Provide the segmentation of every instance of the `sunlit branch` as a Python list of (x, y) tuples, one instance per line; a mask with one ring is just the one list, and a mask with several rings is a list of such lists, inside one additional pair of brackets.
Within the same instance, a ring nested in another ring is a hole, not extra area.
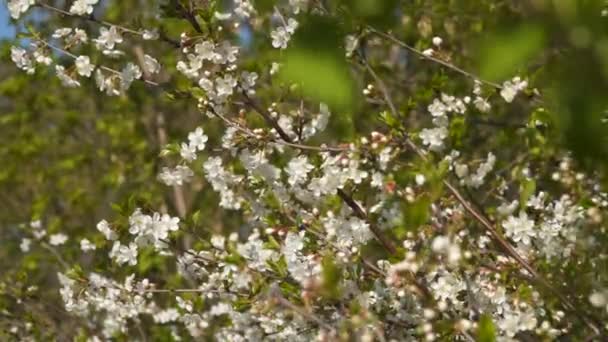
[[(447, 180), (443, 180), (443, 183), (470, 215), (486, 229), (506, 253), (514, 259), (527, 271), (532, 275), (536, 282), (547, 288), (557, 296), (564, 308), (579, 315), (587, 325), (597, 333), (601, 332), (599, 326), (593, 321), (595, 320), (591, 314), (580, 311), (577, 307), (546, 279), (536, 271), (534, 267), (526, 261), (504, 237), (499, 233), (491, 222), (481, 213), (474, 208), (462, 195), (458, 189)], [(394, 115), (397, 117), (398, 113), (391, 97), (383, 81), (375, 72), (371, 66), (364, 61), (365, 65), (372, 76), (376, 81)], [(408, 136), (404, 134), (405, 144), (424, 160), (428, 160), (428, 158), (423, 150), (416, 145)]]
[[(61, 53), (74, 59), (76, 59), (79, 57), (72, 53), (49, 43), (44, 40), (40, 39), (36, 40), (49, 48)], [(120, 71), (101, 65), (100, 64), (99, 68), (105, 71), (115, 74), (119, 76), (123, 74)], [(154, 86), (160, 86), (160, 84), (151, 80), (143, 79), (139, 81), (141, 81), (149, 85)]]
[[(353, 198), (353, 197), (345, 192), (341, 189), (337, 189), (337, 193), (344, 203), (350, 207), (356, 217), (368, 223), (370, 229), (374, 235), (386, 250), (390, 254), (394, 255), (397, 251), (393, 243), (367, 216), (365, 212)], [(274, 128), (282, 139), (290, 144), (293, 143), (291, 138), (278, 124), (267, 111), (258, 105), (243, 92), (243, 94), (246, 99), (246, 103), (266, 121), (270, 126)]]
[[(55, 12), (61, 15), (70, 17), (99, 24), (100, 25), (108, 27), (115, 27), (124, 32), (139, 36), (143, 36), (145, 32), (138, 30), (133, 29), (123, 26), (119, 25), (103, 20), (97, 19), (94, 15), (86, 16), (74, 14), (69, 12), (53, 6), (46, 3), (38, 3), (37, 5), (50, 11)], [(182, 46), (180, 42), (168, 37), (162, 32), (159, 32), (160, 40), (170, 44), (177, 48)]]
[(424, 59), (431, 61), (440, 65), (448, 69), (452, 70), (478, 82), (491, 86), (497, 89), (502, 89), (503, 87), (501, 85), (491, 81), (485, 80), (479, 77), (474, 74), (441, 59), (425, 54), (421, 51), (413, 47), (398, 39), (392, 35), (378, 30), (372, 27), (368, 27), (369, 31), (404, 48), (413, 53)]

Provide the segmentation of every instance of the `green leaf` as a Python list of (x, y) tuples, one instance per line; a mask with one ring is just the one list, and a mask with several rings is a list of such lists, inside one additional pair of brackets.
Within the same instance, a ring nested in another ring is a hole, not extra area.
[(119, 213), (117, 214), (121, 214), (123, 213), (123, 209), (122, 205), (121, 205), (117, 203), (111, 203), (110, 206), (114, 212)]
[(264, 243), (264, 247), (268, 249), (279, 250), (279, 251), (281, 250), (281, 246), (279, 242), (272, 236), (268, 236), (268, 241)]
[(193, 222), (194, 226), (198, 226), (199, 225), (201, 216), (200, 218), (201, 213), (200, 210), (197, 210), (192, 216), (192, 224)]
[(267, 261), (267, 265), (275, 272), (284, 278), (288, 277), (289, 274), (287, 264), (285, 258), (282, 256), (279, 260), (273, 261), (275, 260), (271, 260)]
[(159, 266), (158, 264), (159, 260), (154, 252), (148, 249), (140, 249), (140, 256), (138, 260), (137, 268), (139, 273), (143, 275), (150, 271)]
[(457, 147), (463, 147), (463, 142), (466, 136), (467, 130), (467, 126), (465, 122), (465, 117), (456, 117), (451, 120), (449, 129), (450, 141)]
[(478, 325), (477, 334), (477, 342), (492, 342), (496, 341), (495, 331), (495, 327), (490, 316), (484, 313), (479, 321)]
[(409, 230), (414, 230), (423, 225), (427, 223), (430, 217), (430, 210), (431, 200), (427, 195), (423, 195), (417, 199), (413, 203), (409, 203), (405, 204), (404, 213), (404, 217), (406, 228)]
[(534, 179), (525, 179), (520, 185), (520, 210), (524, 210), (529, 199), (535, 192), (536, 188), (536, 183)]
[(335, 263), (332, 255), (326, 255), (322, 260), (322, 270), (323, 288), (325, 292), (327, 297), (334, 299), (339, 298), (340, 293), (339, 288), (339, 284), (341, 277), (341, 271)]
[(396, 129), (400, 128), (401, 124), (399, 120), (399, 118), (395, 117), (391, 112), (387, 111), (384, 111), (380, 113), (380, 117), (382, 121), (386, 123), (390, 128)]
[(87, 279), (86, 278), (85, 274), (80, 265), (75, 265), (65, 273), (68, 278), (76, 280), (85, 279)]

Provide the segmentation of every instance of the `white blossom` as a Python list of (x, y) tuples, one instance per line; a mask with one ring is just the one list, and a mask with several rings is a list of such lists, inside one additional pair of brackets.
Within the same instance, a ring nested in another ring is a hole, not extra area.
[(49, 243), (54, 246), (62, 245), (68, 240), (68, 236), (64, 234), (60, 233), (56, 233), (58, 234), (53, 234), (49, 236)]
[(376, 172), (372, 174), (371, 186), (378, 188), (382, 188), (384, 184), (384, 178), (383, 174), (379, 172)]
[(57, 39), (62, 38), (69, 35), (71, 32), (72, 34), (72, 28), (68, 27), (66, 27), (64, 28), (56, 29), (52, 35), (53, 38)]
[(536, 231), (534, 229), (534, 221), (529, 219), (525, 212), (520, 212), (518, 217), (513, 216), (509, 216), (506, 221), (503, 222), (502, 225), (505, 230), (505, 234), (516, 242), (521, 242), (525, 245), (530, 245), (531, 241), (536, 235)]
[(195, 147), (197, 151), (202, 151), (205, 149), (205, 145), (208, 140), (208, 138), (204, 133), (203, 129), (200, 126), (193, 131), (188, 134), (189, 145)]
[(308, 1), (310, 0), (289, 0), (289, 4), (292, 9), (293, 13), (296, 14), (300, 13), (300, 11), (306, 9), (308, 5)]
[(233, 94), (233, 90), (237, 85), (237, 81), (232, 75), (228, 74), (223, 77), (219, 77), (215, 79), (216, 89), (218, 97), (225, 97)]
[(529, 331), (534, 329), (537, 324), (537, 320), (535, 315), (533, 311), (528, 311), (524, 312), (520, 311), (508, 310), (510, 311), (505, 312), (502, 319), (497, 322), (498, 327), (505, 332), (506, 336), (513, 338), (518, 332), (523, 331)]
[(90, 77), (95, 67), (94, 65), (90, 63), (90, 59), (89, 56), (80, 56), (76, 58), (75, 64), (79, 75), (87, 77)]
[(114, 240), (118, 239), (116, 234), (111, 228), (108, 222), (104, 220), (102, 220), (96, 225), (97, 230), (101, 232), (104, 236), (106, 240)]
[(249, 265), (253, 268), (262, 271), (268, 270), (267, 262), (274, 259), (278, 258), (277, 252), (270, 249), (265, 248), (263, 241), (259, 239), (259, 235), (254, 233), (249, 237), (247, 242), (243, 244), (238, 244), (237, 249), (238, 253), (248, 260)]
[(155, 74), (159, 72), (160, 70), (160, 65), (158, 61), (154, 58), (146, 54), (144, 56), (144, 71), (147, 73), (151, 74)]
[(309, 172), (313, 170), (314, 166), (309, 163), (308, 158), (304, 155), (300, 156), (292, 159), (288, 164), (285, 171), (288, 175), (288, 183), (293, 186), (299, 184), (306, 181)]
[(347, 35), (345, 38), (345, 43), (346, 57), (350, 58), (353, 54), (359, 43), (359, 39), (354, 35)]
[(436, 127), (438, 128), (426, 129), (422, 130), (419, 135), (422, 140), (423, 144), (428, 146), (432, 150), (437, 151), (441, 151), (444, 147), (444, 141), (447, 137), (448, 133), (447, 129), (444, 127)]
[(506, 102), (511, 103), (516, 95), (521, 91), (527, 88), (528, 84), (527, 80), (523, 80), (519, 77), (514, 77), (513, 79), (504, 82), (501, 89), (500, 94)]
[(256, 82), (256, 81), (259, 77), (257, 73), (253, 72), (243, 71), (241, 74), (241, 86), (251, 95), (255, 94), (255, 90), (254, 89)]
[(454, 274), (447, 272), (443, 272), (435, 281), (431, 283), (430, 287), (434, 294), (437, 299), (442, 300), (447, 300), (458, 301), (457, 296), (459, 292), (466, 289), (466, 285), (458, 278)]
[(235, 7), (234, 11), (236, 15), (244, 19), (248, 18), (252, 15), (251, 14), (255, 13), (255, 10), (253, 6), (250, 1), (251, 0), (234, 0)]
[(462, 254), (459, 245), (446, 236), (438, 236), (433, 239), (431, 246), (431, 249), (436, 253), (445, 255), (449, 264), (456, 265), (461, 258)]
[(434, 117), (438, 117), (446, 115), (448, 108), (440, 99), (434, 99), (433, 102), (427, 108), (430, 114)]
[(78, 87), (80, 86), (80, 83), (65, 72), (65, 68), (64, 67), (60, 65), (56, 65), (55, 67), (57, 76), (59, 78), (63, 85), (69, 88)]
[(319, 108), (319, 112), (316, 116), (311, 119), (310, 123), (304, 126), (302, 132), (303, 139), (307, 139), (318, 133), (319, 133), (325, 130), (329, 121), (329, 118), (331, 114), (327, 105), (323, 103), (320, 103)]
[(214, 50), (216, 49), (215, 44), (213, 41), (207, 41), (207, 40), (202, 42), (195, 45), (195, 51), (198, 57), (203, 61), (207, 60), (212, 61), (216, 60), (218, 57), (218, 53)]
[(432, 38), (432, 41), (433, 45), (437, 46), (438, 48), (442, 43), (443, 41), (441, 37), (436, 36)]
[(30, 251), (31, 241), (31, 239), (25, 238), (23, 238), (19, 246), (21, 251), (25, 253)]
[(15, 19), (19, 19), (19, 17), (29, 9), (29, 7), (34, 5), (35, 4), (35, 0), (9, 0), (7, 5), (12, 18)]
[(483, 98), (478, 96), (476, 96), (473, 102), (475, 106), (480, 112), (485, 113), (489, 112), (491, 108), (491, 106), (489, 102)]
[(84, 15), (89, 15), (93, 13), (93, 6), (97, 4), (100, 0), (75, 0), (70, 8), (70, 13), (83, 16)]
[(112, 75), (108, 77), (105, 76), (102, 71), (98, 68), (95, 73), (95, 81), (97, 86), (100, 91), (105, 92), (109, 96), (116, 96), (120, 94), (120, 92), (117, 87), (118, 76)]
[(87, 239), (85, 238), (80, 241), (80, 247), (83, 252), (91, 251), (96, 249), (96, 246)]
[(140, 209), (136, 209), (133, 214), (129, 217), (129, 233), (135, 236), (135, 243), (141, 247), (149, 245), (153, 245), (158, 250), (162, 250), (166, 248), (166, 240), (171, 232), (177, 231), (179, 228), (179, 218), (170, 216), (167, 214), (154, 213), (152, 216), (143, 214)]
[(77, 28), (76, 29), (75, 27), (74, 32), (71, 36), (66, 39), (66, 43), (70, 45), (75, 45), (83, 43), (86, 43), (88, 40), (88, 36), (85, 30)]
[(157, 30), (143, 30), (142, 37), (145, 40), (155, 40), (159, 38), (159, 34)]
[(11, 48), (11, 58), (18, 68), (24, 70), (28, 74), (33, 74), (35, 71), (34, 65), (31, 59), (28, 55), (26, 50), (22, 48), (13, 46)]
[(113, 50), (116, 45), (122, 43), (123, 39), (118, 30), (117, 26), (113, 26), (109, 28), (103, 27), (100, 28), (100, 37), (94, 40), (98, 47), (98, 49), (104, 49)]
[(190, 144), (184, 143), (181, 144), (180, 152), (180, 156), (186, 160), (187, 161), (192, 161), (196, 159), (197, 158), (196, 151), (196, 146)]
[(170, 186), (177, 185), (183, 185), (184, 183), (188, 183), (194, 174), (194, 172), (188, 167), (184, 165), (179, 165), (172, 169), (167, 167), (163, 167), (162, 171), (158, 177), (163, 183)]
[(592, 293), (591, 293), (589, 297), (589, 302), (595, 307), (603, 308), (607, 308), (608, 302), (608, 296), (606, 292), (607, 291), (597, 291)]
[[(49, 56), (47, 51), (40, 49), (36, 48), (33, 52), (32, 54), (33, 58), (36, 63), (41, 64), (48, 66), (52, 64), (53, 61), (51, 57)], [(37, 45), (33, 44), (32, 45), (32, 46), (37, 47)]]
[(281, 26), (277, 28), (271, 32), (272, 44), (273, 47), (283, 49), (287, 48), (287, 45), (291, 38), (291, 36), (295, 31), (298, 26), (298, 22), (293, 18), (289, 18), (286, 26)]
[(429, 57), (434, 56), (432, 55), (436, 52), (431, 48), (427, 49), (426, 49), (422, 51), (422, 54), (425, 56)]
[(483, 184), (486, 177), (492, 170), (496, 161), (496, 157), (493, 153), (489, 152), (487, 158), (487, 159), (484, 163), (480, 164), (476, 172), (465, 179), (464, 183), (469, 186), (474, 187), (472, 188), (477, 188)]
[(422, 174), (416, 174), (415, 179), (416, 184), (420, 186), (422, 186), (426, 181), (426, 177)]
[(177, 309), (173, 308), (171, 308), (164, 310), (160, 311), (153, 316), (153, 320), (157, 323), (164, 324), (177, 321), (179, 319), (180, 315)]
[(288, 269), (292, 277), (298, 281), (303, 282), (317, 274), (321, 271), (319, 264), (301, 253), (304, 247), (305, 238), (303, 233), (297, 234), (289, 231), (285, 239), (285, 243), (281, 250), (286, 259)]
[(128, 89), (133, 81), (137, 79), (141, 78), (142, 74), (141, 69), (136, 65), (132, 63), (128, 63), (123, 69), (121, 73), (121, 86), (123, 90), (124, 90)]
[(136, 265), (137, 261), (138, 249), (136, 243), (131, 243), (127, 246), (128, 245), (121, 245), (120, 241), (115, 241), (113, 246), (108, 256), (113, 259), (120, 265), (127, 263), (132, 266)]
[(270, 72), (269, 70), (270, 75), (274, 75), (275, 74), (279, 71), (280, 67), (280, 64), (275, 62), (274, 61), (271, 65)]

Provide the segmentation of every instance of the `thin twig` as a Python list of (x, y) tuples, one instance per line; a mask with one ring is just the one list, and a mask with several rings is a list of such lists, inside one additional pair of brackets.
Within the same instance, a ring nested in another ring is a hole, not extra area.
[(193, 12), (193, 8), (189, 9), (183, 6), (180, 1), (175, 0), (171, 0), (171, 4), (176, 7), (177, 11), (181, 14), (183, 18), (187, 20), (195, 30), (197, 32), (202, 34), (203, 33), (203, 29), (202, 28), (198, 22)]
[[(282, 140), (272, 140), (267, 143), (278, 145), (282, 145), (287, 146), (298, 149), (304, 150), (308, 150), (322, 152), (342, 152), (350, 150), (346, 147), (317, 146), (300, 144), (299, 144)], [(212, 114), (216, 116), (226, 123), (227, 125), (235, 128), (247, 136), (253, 138), (259, 139), (261, 137), (247, 128), (229, 119), (223, 115), (217, 112), (211, 108), (210, 110)]]
[[(485, 216), (475, 209), (448, 180), (443, 180), (443, 183), (471, 216), (477, 221), (491, 234), (493, 238), (509, 256), (513, 258), (527, 271), (533, 276), (536, 281), (551, 291), (561, 302), (563, 307), (578, 314), (587, 325), (594, 331), (599, 334), (600, 330), (599, 326), (591, 315), (583, 312), (580, 312), (573, 303), (554, 287), (529, 264), (501, 234), (495, 229), (493, 224)], [(370, 73), (377, 83), (394, 115), (397, 116), (396, 108), (389, 93), (382, 80), (367, 63), (364, 61)], [(424, 152), (406, 135), (404, 135), (406, 145), (424, 160), (429, 160)]]
[(397, 253), (397, 250), (393, 242), (389, 240), (387, 236), (383, 234), (381, 230), (370, 220), (365, 212), (355, 200), (349, 195), (341, 189), (338, 189), (337, 192), (338, 196), (349, 206), (355, 215), (360, 219), (367, 222), (369, 224), (369, 228), (378, 240), (389, 253), (393, 255)]
[(271, 115), (247, 95), (244, 90), (242, 93), (246, 101), (246, 103), (262, 116), (267, 123), (271, 125), (285, 142), (292, 143), (293, 141), (291, 137), (281, 128), (277, 121), (273, 119)]
[(78, 15), (61, 9), (45, 3), (38, 3), (38, 6), (42, 7), (49, 10), (56, 12), (62, 15), (66, 16), (96, 23), (104, 26), (111, 27), (116, 27), (123, 31), (136, 35), (143, 35), (143, 32), (128, 28), (95, 18), (93, 15), (87, 16)]
[[(289, 137), (272, 118), (268, 114), (267, 121), (275, 124), (273, 127), (279, 134), (283, 140), (274, 140), (269, 143), (287, 146), (298, 149), (322, 152), (340, 152), (347, 151), (351, 148), (345, 147), (317, 146), (300, 144), (292, 142)], [(212, 112), (225, 122), (251, 137), (259, 138), (255, 133), (254, 133), (233, 122), (220, 114), (213, 111)], [(41, 39), (37, 39), (46, 46), (54, 50), (62, 53), (74, 59), (79, 57), (70, 52), (55, 46)], [(251, 106), (259, 113), (264, 116), (265, 112), (252, 101), (246, 103)], [(121, 72), (105, 66), (97, 66), (101, 69), (121, 76)], [(138, 80), (152, 86), (162, 86), (158, 83), (145, 78)]]
[(68, 263), (64, 260), (60, 253), (58, 253), (56, 249), (52, 246), (45, 242), (41, 242), (41, 246), (49, 251), (55, 256), (58, 261), (66, 270), (70, 269), (70, 267)]
[[(143, 36), (144, 32), (136, 30), (119, 25), (103, 20), (97, 19), (94, 15), (86, 16), (74, 14), (69, 12), (53, 6), (46, 3), (37, 3), (38, 6), (57, 13), (61, 15), (70, 17), (99, 24), (100, 25), (110, 27), (116, 27), (125, 32), (135, 35)], [(160, 40), (169, 44), (176, 48), (182, 47), (180, 42), (167, 36), (161, 31), (159, 35)]]
[[(527, 272), (531, 274), (535, 281), (551, 291), (559, 300), (564, 308), (579, 315), (586, 325), (590, 327), (595, 333), (600, 334), (601, 330), (593, 317), (589, 314), (581, 311), (567, 298), (547, 280), (535, 270), (533, 266), (527, 262), (503, 236), (495, 229), (494, 224), (489, 221), (483, 214), (476, 210), (448, 180), (443, 180), (443, 183), (457, 200), (474, 219), (478, 222), (490, 233), (492, 237), (505, 252), (519, 263)], [(424, 160), (428, 159), (426, 155), (419, 149), (417, 145), (410, 140), (409, 137), (405, 137), (406, 144)]]
[[(66, 55), (74, 59), (76, 59), (79, 57), (72, 53), (49, 43), (42, 39), (38, 39), (36, 40), (40, 42), (51, 49)], [(121, 72), (111, 68), (105, 66), (99, 65), (98, 68), (115, 74), (119, 76), (123, 74)], [(141, 80), (139, 80), (149, 85), (154, 86), (160, 86), (160, 84), (156, 82), (145, 79)]]
[(304, 309), (297, 306), (286, 299), (279, 295), (274, 299), (282, 306), (291, 310), (310, 321), (314, 322), (318, 325), (332, 332), (335, 332), (335, 329), (330, 325), (326, 323), (320, 318)]
[[(368, 217), (364, 210), (356, 202), (353, 198), (341, 189), (337, 189), (338, 196), (349, 206), (355, 215), (362, 220), (366, 221), (369, 225), (370, 229), (377, 239), (390, 254), (394, 255), (397, 251), (393, 243), (384, 235), (382, 231), (375, 226)], [(292, 144), (293, 142), (292, 138), (282, 129), (269, 113), (258, 105), (243, 92), (247, 104), (263, 117), (266, 122), (274, 128), (282, 139), (286, 142)]]
[(214, 292), (212, 290), (194, 289), (147, 289), (142, 291), (142, 292), (147, 293), (200, 293), (205, 291), (212, 292)]
[(469, 78), (479, 82), (493, 87), (497, 89), (501, 89), (503, 88), (500, 84), (490, 81), (482, 79), (474, 74), (452, 64), (438, 58), (424, 54), (423, 52), (413, 47), (398, 39), (392, 35), (378, 30), (372, 27), (368, 27), (369, 31), (385, 39), (389, 40), (398, 45), (419, 56), (424, 59), (431, 61), (449, 69), (459, 73)]
[(383, 80), (381, 79), (363, 56), (361, 56), (362, 61), (368, 71), (372, 76), (375, 80), (384, 96), (385, 100), (394, 116), (398, 114), (398, 110), (397, 110), (387, 87)]
[[(184, 192), (182, 186), (178, 185), (173, 185), (173, 193), (174, 205), (179, 217), (181, 218), (185, 218), (187, 213), (187, 209), (185, 197)], [(167, 135), (165, 127), (165, 119), (163, 113), (159, 112), (156, 117), (157, 129), (157, 133), (159, 141), (159, 146), (165, 146), (167, 143)]]

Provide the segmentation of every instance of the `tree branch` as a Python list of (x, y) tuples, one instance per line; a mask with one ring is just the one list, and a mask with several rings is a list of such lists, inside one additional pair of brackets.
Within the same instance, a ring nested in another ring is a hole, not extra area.
[[(353, 211), (356, 216), (362, 220), (366, 221), (369, 225), (370, 229), (377, 239), (390, 254), (394, 255), (397, 251), (393, 243), (384, 235), (382, 231), (377, 228), (369, 219), (367, 215), (351, 196), (346, 193), (341, 189), (337, 190), (338, 195)], [(247, 96), (247, 94), (243, 92), (247, 104), (263, 117), (266, 122), (274, 128), (282, 139), (291, 144), (293, 142), (291, 138), (278, 124), (271, 116), (268, 112), (263, 109)]]
[[(93, 15), (87, 16), (77, 15), (45, 3), (38, 3), (37, 6), (38, 6), (57, 13), (61, 15), (95, 23), (103, 26), (112, 27), (116, 27), (123, 31), (131, 34), (136, 35), (142, 36), (144, 33), (140, 31), (129, 28), (106, 21), (98, 19)], [(176, 48), (182, 47), (180, 42), (169, 37), (163, 32), (161, 31), (159, 35), (160, 40), (170, 44)]]
[[(592, 315), (581, 311), (567, 298), (558, 290), (554, 287), (541, 275), (522, 257), (518, 253), (515, 249), (494, 227), (494, 226), (486, 216), (475, 209), (448, 180), (443, 180), (443, 183), (471, 216), (477, 221), (491, 234), (493, 238), (504, 251), (515, 260), (527, 271), (533, 276), (535, 280), (553, 293), (560, 301), (564, 308), (579, 315), (586, 324), (594, 331), (598, 334), (600, 333), (600, 326)], [(388, 91), (382, 80), (365, 60), (363, 60), (367, 69), (378, 84), (394, 116), (399, 115)], [(408, 147), (421, 157), (424, 161), (429, 160), (423, 151), (404, 133), (405, 142)]]
[(413, 47), (398, 39), (392, 35), (378, 30), (368, 25), (368, 30), (373, 33), (402, 47), (424, 59), (431, 61), (451, 70), (461, 74), (469, 78), (479, 82), (493, 87), (497, 89), (502, 89), (502, 86), (500, 84), (490, 81), (482, 79), (474, 74), (463, 69), (438, 58), (432, 56), (426, 55), (419, 50)]

